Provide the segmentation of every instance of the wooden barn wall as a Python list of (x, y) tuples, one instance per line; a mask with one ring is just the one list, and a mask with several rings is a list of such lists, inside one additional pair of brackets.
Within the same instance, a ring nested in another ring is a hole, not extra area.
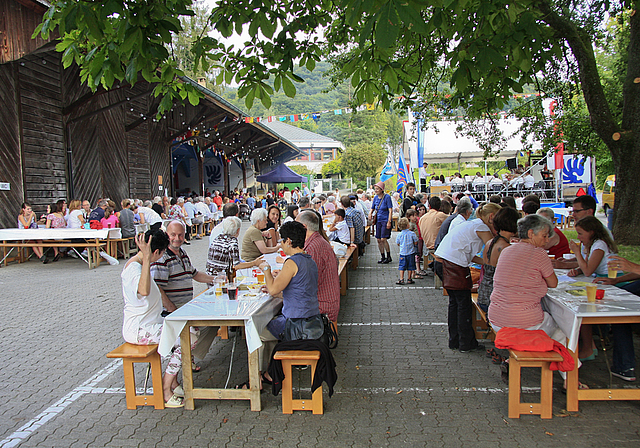
[(162, 176), (162, 182), (163, 188), (167, 189), (166, 194), (172, 196), (172, 178), (170, 156), (170, 145), (167, 141), (168, 135), (166, 123), (166, 119), (162, 119), (157, 122), (149, 123), (149, 134), (148, 138), (151, 173), (151, 187), (154, 195), (165, 196), (165, 190), (159, 191), (158, 176)]
[[(72, 148), (74, 189), (75, 197), (82, 200), (87, 199), (94, 206), (99, 198), (107, 197), (119, 204), (122, 199), (129, 196), (129, 180), (127, 162), (126, 143), (124, 133), (124, 105), (98, 112), (88, 117), (76, 120), (84, 115), (94, 112), (123, 100), (126, 96), (121, 89), (108, 92), (100, 92), (76, 107), (66, 118), (70, 124), (69, 131)], [(72, 66), (64, 72), (65, 107), (71, 105), (85, 97), (91, 91), (80, 84), (77, 66)]]
[(59, 58), (56, 54), (50, 52), (24, 57), (18, 61), (19, 87), (23, 145), (25, 196), (37, 211), (43, 211), (47, 205), (67, 196), (66, 161), (66, 154), (64, 142), (64, 129), (61, 116), (62, 97), (61, 92), (61, 66)]
[(10, 182), (10, 191), (0, 190), (0, 201), (3, 205), (0, 209), (0, 227), (5, 228), (17, 227), (17, 216), (20, 210), (20, 206), (24, 199), (21, 154), (20, 148), (18, 110), (16, 84), (17, 67), (15, 63), (0, 65), (0, 105), (0, 146), (0, 182)]
[[(128, 155), (129, 179), (129, 189), (130, 197), (144, 200), (153, 198), (153, 194), (151, 188), (151, 173), (149, 147), (149, 124), (153, 119), (148, 118), (126, 133), (126, 144)], [(138, 83), (130, 89), (130, 93), (132, 100), (128, 102), (125, 114), (127, 124), (134, 123), (149, 112), (149, 99), (147, 95), (140, 98), (134, 98), (134, 96), (148, 89), (147, 83)]]
[(47, 10), (43, 7), (38, 5), (33, 5), (33, 9), (27, 7), (14, 0), (2, 0), (0, 3), (0, 64), (19, 59), (25, 55), (34, 51), (48, 42), (39, 36), (35, 39), (31, 39), (32, 34), (38, 24), (42, 23), (43, 13)]
[[(123, 198), (129, 198), (129, 189), (130, 177), (128, 164), (127, 145), (125, 133), (125, 104), (102, 112), (97, 115), (99, 122), (99, 127), (101, 139), (100, 151), (101, 171), (103, 187), (102, 192), (102, 197), (107, 197), (115, 201), (118, 207)], [(100, 107), (119, 102), (125, 99), (125, 93), (121, 90), (116, 90), (100, 97)]]

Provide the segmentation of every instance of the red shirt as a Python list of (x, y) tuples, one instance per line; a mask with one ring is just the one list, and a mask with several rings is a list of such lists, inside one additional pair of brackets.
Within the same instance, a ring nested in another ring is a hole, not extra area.
[(314, 232), (311, 236), (306, 239), (304, 249), (312, 258), (318, 267), (318, 297), (320, 313), (326, 313), (331, 321), (337, 321), (340, 305), (340, 289), (338, 271), (338, 264), (336, 256), (329, 242), (326, 241), (319, 232)]
[(557, 228), (554, 227), (554, 232), (560, 237), (560, 241), (557, 245), (553, 246), (549, 249), (549, 254), (555, 256), (555, 258), (561, 258), (565, 254), (570, 253), (570, 249), (569, 247), (568, 240), (564, 234)]
[(218, 207), (219, 209), (222, 205), (222, 200), (221, 196), (215, 196), (214, 198), (213, 196), (213, 201)]

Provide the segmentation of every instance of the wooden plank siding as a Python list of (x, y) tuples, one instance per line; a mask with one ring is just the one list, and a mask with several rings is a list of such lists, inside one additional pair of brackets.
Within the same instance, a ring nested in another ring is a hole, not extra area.
[(64, 144), (64, 128), (61, 115), (62, 100), (61, 89), (61, 66), (59, 56), (52, 52), (43, 53), (26, 56), (17, 61), (22, 141), (22, 155), (24, 162), (24, 195), (38, 213), (43, 213), (48, 205), (67, 196), (66, 155)]
[[(147, 199), (153, 194), (151, 188), (151, 175), (149, 151), (148, 138), (149, 136), (148, 125), (152, 120), (148, 118), (126, 133), (126, 143), (128, 155), (129, 185), (129, 193), (131, 198), (136, 198)], [(132, 123), (144, 116), (148, 115), (148, 97), (146, 96), (141, 98), (133, 99), (128, 103), (125, 116), (127, 124)], [(148, 84), (139, 83), (129, 90), (128, 94), (130, 98), (148, 89)]]
[(0, 227), (16, 227), (21, 204), (24, 200), (20, 139), (16, 83), (17, 73), (16, 63), (0, 65), (0, 91), (0, 133), (0, 182), (10, 182), (10, 190), (6, 191), (0, 190), (0, 201), (3, 205), (0, 209)]
[[(44, 45), (47, 41), (43, 39), (39, 36), (35, 39), (31, 39), (31, 35), (38, 24), (42, 22), (43, 13), (47, 10), (42, 5), (26, 0), (21, 4), (15, 1), (4, 0), (0, 2), (0, 64), (2, 64), (19, 59), (25, 55), (31, 53)], [(52, 34), (51, 38), (57, 37)]]

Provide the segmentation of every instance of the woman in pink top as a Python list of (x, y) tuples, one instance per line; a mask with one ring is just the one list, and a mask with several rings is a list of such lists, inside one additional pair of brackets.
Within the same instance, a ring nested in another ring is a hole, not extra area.
[(105, 215), (100, 221), (104, 229), (105, 228), (114, 228), (118, 227), (119, 223), (118, 218), (114, 212), (114, 207), (107, 207), (105, 211)]
[(521, 242), (505, 248), (502, 252), (497, 264), (494, 276), (494, 286), (489, 307), (488, 316), (493, 328), (497, 331), (502, 327), (510, 327), (533, 330), (542, 329), (553, 338), (549, 331), (554, 331), (557, 327), (550, 315), (542, 310), (541, 301), (547, 291), (548, 287), (556, 287), (558, 283), (552, 264), (546, 252), (543, 248), (547, 243), (550, 235), (553, 230), (552, 224), (545, 218), (538, 215), (528, 215), (518, 221), (518, 234)]

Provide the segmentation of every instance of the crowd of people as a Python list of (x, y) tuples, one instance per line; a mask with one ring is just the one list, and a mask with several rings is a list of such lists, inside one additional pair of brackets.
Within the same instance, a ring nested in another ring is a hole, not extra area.
[[(579, 241), (569, 241), (554, 224), (554, 210), (542, 206), (536, 194), (521, 198), (494, 196), (481, 205), (468, 193), (430, 195), (417, 193), (414, 184), (408, 183), (403, 195), (386, 193), (382, 182), (374, 185), (372, 194), (359, 190), (353, 194), (332, 193), (312, 196), (307, 189), (269, 193), (262, 198), (238, 192), (225, 197), (216, 192), (210, 197), (155, 198), (151, 201), (123, 200), (118, 210), (110, 199), (100, 199), (93, 211), (87, 201), (57, 201), (39, 221), (30, 204), (24, 203), (17, 222), (21, 228), (45, 227), (121, 227), (124, 234), (135, 236), (134, 224), (148, 222), (152, 230), (135, 238), (140, 252), (128, 261), (122, 273), (125, 319), (122, 331), (126, 341), (137, 344), (157, 343), (162, 331), (162, 317), (193, 299), (193, 280), (211, 285), (229, 269), (260, 268), (265, 274), (267, 292), (283, 298), (283, 310), (262, 332), (263, 347), (259, 364), (261, 383), (272, 383), (267, 367), (273, 345), (281, 338), (286, 319), (307, 318), (324, 312), (335, 323), (341, 306), (337, 261), (331, 242), (355, 246), (363, 255), (365, 226), (372, 226), (382, 264), (392, 263), (389, 241), (397, 218), (397, 234), (394, 240), (399, 249), (397, 285), (412, 284), (433, 274), (439, 278), (448, 294), (448, 348), (465, 353), (483, 349), (472, 328), (472, 292), (477, 290), (479, 303), (495, 332), (504, 327), (532, 330), (540, 329), (559, 342), (565, 343), (566, 337), (542, 305), (544, 295), (559, 282), (553, 268), (569, 269), (569, 275), (595, 276), (595, 283), (616, 284), (635, 294), (640, 294), (640, 266), (615, 255), (618, 249), (608, 229), (595, 217), (596, 203), (591, 196), (577, 197), (572, 208)], [(631, 325), (612, 325), (613, 355), (612, 374), (627, 381), (635, 381), (635, 362)], [(208, 260), (202, 272), (194, 267), (182, 246), (188, 243), (189, 227), (212, 220), (220, 222), (209, 230)], [(178, 340), (163, 380), (165, 398), (168, 407), (182, 407), (184, 392), (175, 378), (181, 366)], [(204, 358), (218, 329), (214, 328), (192, 329), (192, 351), (197, 358)], [(590, 326), (580, 328), (579, 358), (584, 363), (598, 356)], [(289, 257), (280, 271), (273, 271), (263, 256), (281, 250)], [(242, 207), (249, 206), (250, 227), (241, 234)], [(620, 278), (608, 278), (606, 272), (611, 264), (628, 273)], [(504, 360), (494, 349), (487, 352), (504, 367)], [(333, 217), (325, 235), (322, 218)], [(420, 266), (426, 255), (432, 260), (429, 265)], [(36, 246), (36, 256), (46, 259)], [(563, 257), (573, 251), (574, 259)], [(171, 221), (161, 230), (163, 220)], [(194, 372), (200, 368), (192, 361)]]

